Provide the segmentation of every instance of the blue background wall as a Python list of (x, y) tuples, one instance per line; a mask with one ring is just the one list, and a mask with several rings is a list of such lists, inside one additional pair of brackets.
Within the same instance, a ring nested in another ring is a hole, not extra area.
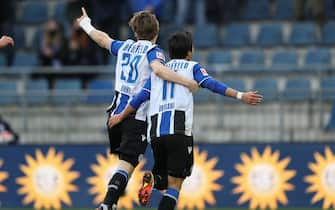
[[(296, 187), (293, 191), (287, 191), (286, 194), (289, 201), (287, 207), (310, 207), (312, 198), (315, 193), (306, 193), (306, 188), (310, 185), (304, 181), (304, 177), (313, 173), (308, 167), (308, 163), (315, 162), (314, 153), (318, 152), (323, 156), (327, 145), (335, 155), (335, 144), (273, 144), (269, 145), (231, 144), (202, 144), (197, 146), (200, 152), (208, 152), (207, 160), (214, 158), (219, 158), (214, 170), (224, 170), (224, 175), (215, 182), (223, 187), (223, 189), (214, 193), (216, 201), (215, 205), (206, 205), (212, 207), (227, 207), (238, 206), (237, 201), (242, 194), (233, 194), (232, 190), (237, 186), (231, 182), (231, 178), (239, 175), (234, 167), (237, 163), (241, 163), (241, 153), (245, 153), (251, 157), (251, 148), (256, 148), (261, 155), (267, 145), (272, 148), (272, 153), (277, 150), (280, 152), (279, 160), (290, 156), (291, 160), (286, 169), (288, 170), (292, 169), (296, 171), (296, 175), (288, 181)], [(27, 164), (25, 157), (28, 154), (36, 159), (36, 149), (39, 149), (46, 155), (50, 147), (55, 148), (57, 153), (61, 152), (65, 154), (63, 160), (70, 159), (75, 160), (71, 170), (80, 172), (80, 176), (72, 183), (79, 188), (78, 192), (70, 192), (73, 207), (91, 207), (95, 206), (93, 202), (94, 196), (88, 192), (91, 187), (87, 182), (87, 178), (95, 175), (90, 168), (92, 164), (97, 164), (96, 155), (99, 154), (106, 156), (106, 146), (100, 145), (85, 145), (79, 146), (75, 146), (18, 146), (0, 147), (0, 160), (3, 160), (3, 164), (0, 168), (0, 172), (8, 172), (9, 177), (0, 184), (8, 189), (6, 192), (0, 192), (0, 201), (2, 207), (23, 207), (22, 201), (24, 196), (18, 195), (17, 191), (21, 186), (16, 183), (16, 178), (24, 175), (19, 166), (22, 164)], [(146, 162), (143, 170), (147, 170), (151, 168), (153, 162), (150, 150), (148, 150), (146, 156)], [(153, 197), (151, 205), (156, 206), (159, 200), (160, 194), (156, 192)], [(322, 206), (322, 200), (313, 206)], [(248, 202), (241, 206), (248, 206)], [(29, 203), (28, 207), (34, 206)]]

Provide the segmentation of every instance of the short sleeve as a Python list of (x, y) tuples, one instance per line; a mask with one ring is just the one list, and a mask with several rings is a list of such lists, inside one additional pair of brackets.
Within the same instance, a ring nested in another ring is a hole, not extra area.
[(124, 41), (121, 41), (115, 40), (113, 41), (112, 42), (110, 48), (110, 53), (115, 56), (117, 56), (119, 50), (122, 46), (124, 43)]
[(194, 64), (193, 70), (193, 74), (194, 78), (197, 82), (200, 86), (201, 84), (201, 83), (209, 78), (209, 76), (206, 69), (201, 66), (200, 64), (196, 64), (195, 66)]
[(151, 78), (149, 78), (146, 82), (142, 89), (150, 93), (151, 91)]
[(164, 64), (165, 64), (165, 56), (163, 50), (158, 47), (154, 47), (154, 48), (148, 51), (147, 56), (147, 57), (149, 64), (155, 60), (157, 60)]

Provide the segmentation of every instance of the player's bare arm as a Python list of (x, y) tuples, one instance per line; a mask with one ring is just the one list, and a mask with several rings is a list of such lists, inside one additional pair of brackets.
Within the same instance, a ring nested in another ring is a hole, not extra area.
[(262, 102), (263, 96), (259, 94), (258, 95), (258, 91), (252, 91), (244, 92), (240, 92), (231, 88), (227, 88), (225, 95), (231, 97), (236, 98), (240, 100), (241, 100), (247, 104), (254, 105), (256, 105)]
[(107, 49), (108, 51), (113, 40), (112, 38), (108, 36), (105, 32), (95, 29), (91, 24), (91, 20), (88, 16), (84, 7), (82, 7), (82, 16), (78, 18), (77, 19), (78, 22), (80, 26), (90, 37), (93, 40), (101, 47)]
[(199, 87), (198, 83), (194, 80), (191, 80), (181, 76), (169, 68), (163, 65), (161, 62), (157, 61), (153, 61), (150, 65), (156, 75), (162, 79), (167, 81), (176, 83), (182, 85), (186, 87), (192, 92), (194, 93), (194, 92), (198, 91)]
[(111, 128), (115, 126), (125, 119), (127, 116), (136, 111), (131, 105), (127, 105), (127, 106), (124, 111), (123, 111), (119, 114), (113, 115), (109, 118), (108, 122), (108, 126)]
[(5, 46), (10, 45), (14, 46), (14, 41), (12, 37), (4, 35), (4, 36), (1, 37), (0, 42), (0, 48), (7, 47)]

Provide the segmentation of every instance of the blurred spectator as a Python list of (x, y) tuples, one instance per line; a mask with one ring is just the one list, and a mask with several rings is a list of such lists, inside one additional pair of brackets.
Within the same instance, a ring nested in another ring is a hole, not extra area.
[(206, 11), (206, 15), (208, 22), (221, 25), (225, 22), (229, 22), (235, 20), (239, 20), (242, 8), (243, 8), (243, 4), (245, 3), (245, 0), (206, 0), (206, 6), (205, 4)]
[(71, 37), (69, 43), (68, 49), (67, 60), (66, 64), (69, 65), (97, 65), (99, 64), (97, 56), (97, 50), (95, 46), (88, 36), (86, 34), (79, 26), (77, 22), (78, 21), (74, 21), (74, 24), (73, 24)]
[[(148, 10), (153, 12), (158, 18), (161, 16), (162, 12), (162, 7), (164, 3), (165, 0), (129, 0), (130, 5), (133, 13), (136, 12), (143, 10)], [(186, 1), (188, 0), (183, 0)]]
[(85, 7), (85, 8), (89, 15), (90, 13), (91, 15), (91, 6), (93, 1), (87, 0), (65, 0), (67, 1), (66, 8), (66, 15), (69, 22), (70, 23), (72, 23), (75, 19), (81, 15), (81, 7)]
[[(194, 3), (194, 11), (191, 11), (192, 12), (194, 13), (195, 20), (195, 24), (199, 25), (203, 25), (206, 21), (205, 14), (205, 0), (197, 0), (193, 1), (189, 0), (177, 0), (176, 10), (176, 18), (175, 22), (178, 27), (182, 27), (184, 26), (186, 22), (188, 17), (191, 13), (190, 14), (191, 5), (192, 4)], [(210, 2), (213, 2), (213, 0), (210, 0)]]
[(295, 12), (297, 20), (302, 20), (306, 19), (306, 17), (310, 16), (320, 22), (324, 21), (325, 18), (324, 13), (324, 0), (295, 0)]
[(53, 20), (50, 20), (46, 23), (45, 28), (43, 33), (41, 48), (40, 46), (39, 53), (39, 60), (41, 65), (46, 66), (51, 66), (58, 67), (64, 64), (67, 56), (66, 51), (66, 42), (67, 44), (64, 34), (64, 30), (62, 25)]
[[(97, 28), (101, 29), (111, 36), (112, 38), (116, 39), (120, 39), (120, 29), (122, 21), (121, 17), (122, 13), (121, 12), (126, 3), (126, 1), (122, 0), (95, 0), (92, 6), (93, 21), (95, 25), (96, 23)], [(110, 55), (107, 51), (103, 49), (99, 49), (99, 50), (103, 55), (103, 63), (106, 64), (108, 63), (108, 59)]]
[[(15, 5), (15, 1), (3, 1), (0, 8), (0, 35), (7, 34), (13, 35), (13, 27), (15, 19), (15, 11), (14, 9)], [(8, 46), (4, 48), (0, 51), (6, 55), (6, 63), (8, 66), (12, 65), (14, 58), (14, 48), (9, 46)]]
[(13, 131), (11, 127), (0, 115), (0, 145), (3, 144), (17, 144), (19, 140), (19, 138), (18, 134)]

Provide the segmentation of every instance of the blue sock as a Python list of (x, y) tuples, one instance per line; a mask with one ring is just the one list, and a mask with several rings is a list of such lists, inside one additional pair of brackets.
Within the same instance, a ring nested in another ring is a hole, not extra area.
[(179, 195), (179, 191), (176, 191), (178, 190), (172, 188), (168, 188), (168, 190), (167, 190), (159, 204), (158, 210), (174, 210), (177, 202), (178, 200)]
[(122, 195), (123, 194), (127, 184), (129, 175), (128, 174), (128, 173), (122, 170), (117, 170), (111, 179), (108, 185), (108, 190), (104, 199), (104, 201), (103, 203), (109, 206), (111, 206), (116, 205), (121, 194)]

